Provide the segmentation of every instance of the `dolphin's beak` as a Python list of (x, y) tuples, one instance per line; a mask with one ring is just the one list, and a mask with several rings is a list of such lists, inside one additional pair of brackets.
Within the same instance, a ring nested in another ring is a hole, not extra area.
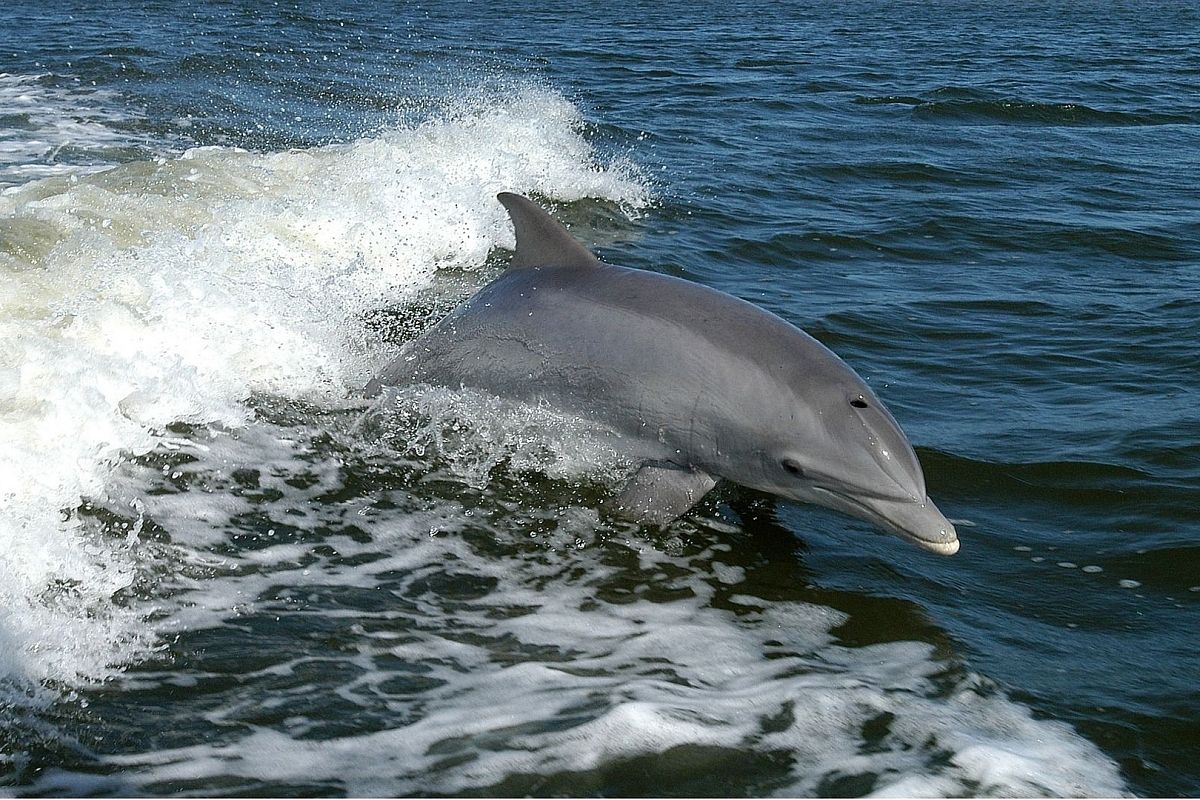
[(808, 496), (805, 500), (829, 507), (868, 521), (910, 540), (927, 549), (942, 555), (953, 555), (959, 550), (959, 542), (955, 528), (930, 500), (849, 492), (819, 486), (814, 487), (817, 497)]
[(915, 542), (924, 548), (943, 555), (954, 555), (959, 549), (959, 541), (954, 526), (931, 501), (894, 500), (871, 497), (858, 499), (871, 514), (873, 521), (885, 528)]

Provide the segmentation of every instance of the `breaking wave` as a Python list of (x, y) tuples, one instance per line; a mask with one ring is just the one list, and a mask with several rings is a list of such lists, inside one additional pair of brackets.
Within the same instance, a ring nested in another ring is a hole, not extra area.
[[(631, 165), (602, 162), (591, 148), (580, 111), (554, 92), (526, 88), (511, 95), (463, 98), (433, 118), (351, 143), (271, 154), (208, 146), (169, 157), (129, 162), (97, 172), (74, 170), (8, 189), (0, 197), (0, 526), (0, 674), (10, 701), (21, 703), (51, 687), (102, 678), (153, 647), (136, 601), (138, 524), (131, 523), (127, 540), (89, 536), (78, 513), (84, 501), (111, 502), (106, 486), (114, 464), (156, 448), (180, 446), (179, 423), (237, 429), (255, 417), (247, 400), (258, 395), (337, 404), (387, 354), (365, 320), (368, 310), (405, 304), (441, 271), (480, 269), (492, 248), (512, 242), (504, 211), (493, 197), (499, 189), (533, 193), (566, 202), (592, 196), (634, 208), (647, 202), (648, 192)], [(125, 498), (137, 518), (139, 499)]]

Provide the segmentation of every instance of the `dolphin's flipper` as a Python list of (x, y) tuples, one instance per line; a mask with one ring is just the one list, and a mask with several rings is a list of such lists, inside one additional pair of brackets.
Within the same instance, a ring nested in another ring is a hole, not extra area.
[(614, 508), (616, 515), (643, 524), (664, 525), (679, 517), (696, 504), (716, 484), (716, 479), (702, 471), (665, 464), (646, 463), (636, 472), (616, 498)]
[(516, 237), (516, 252), (510, 268), (517, 269), (532, 267), (584, 268), (594, 267), (600, 263), (597, 258), (573, 237), (564, 226), (527, 198), (516, 194), (505, 192), (497, 196), (508, 212), (513, 223)]

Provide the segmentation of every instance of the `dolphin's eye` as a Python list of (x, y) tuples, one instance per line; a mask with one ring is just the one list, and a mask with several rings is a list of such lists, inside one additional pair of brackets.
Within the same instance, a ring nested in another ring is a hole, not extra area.
[(789, 474), (798, 478), (804, 477), (804, 471), (798, 463), (790, 459), (783, 459), (781, 463), (782, 467)]
[(857, 398), (850, 401), (850, 403), (853, 407), (862, 409), (868, 407), (868, 402), (861, 396)]

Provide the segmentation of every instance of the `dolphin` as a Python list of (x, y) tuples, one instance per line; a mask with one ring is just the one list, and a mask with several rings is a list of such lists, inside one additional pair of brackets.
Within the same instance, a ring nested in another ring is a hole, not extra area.
[(602, 263), (544, 210), (522, 195), (499, 193), (515, 229), (516, 250), (510, 266), (426, 333), (409, 342), (366, 389), (415, 384), (474, 389), (514, 401), (544, 403), (613, 428), (638, 467), (614, 501), (616, 514), (643, 524), (665, 525), (690, 510), (721, 478), (784, 498), (827, 507), (871, 522), (939, 554), (952, 555), (960, 548), (955, 528), (929, 499), (919, 459), (894, 418), (864, 381), (834, 353), (792, 324), (750, 303), (681, 278)]

